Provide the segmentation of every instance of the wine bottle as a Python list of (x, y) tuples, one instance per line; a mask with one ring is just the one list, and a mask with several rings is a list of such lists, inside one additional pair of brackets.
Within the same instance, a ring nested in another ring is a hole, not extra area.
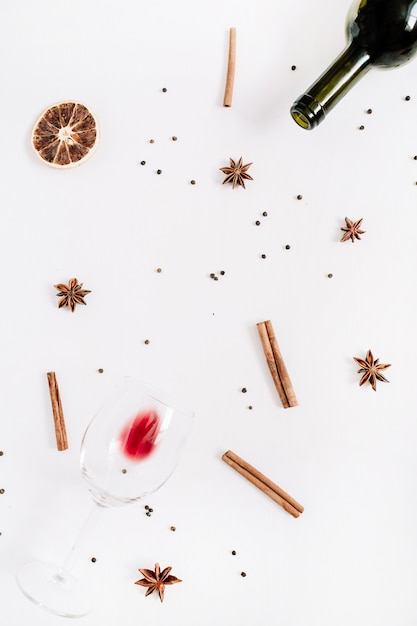
[(417, 0), (356, 0), (349, 10), (346, 23), (348, 45), (324, 73), (295, 101), (291, 108), (291, 114), (296, 123), (304, 129), (312, 129), (322, 122), (326, 115), (341, 99), (352, 86), (372, 67), (389, 68), (397, 67), (409, 61), (417, 50)]

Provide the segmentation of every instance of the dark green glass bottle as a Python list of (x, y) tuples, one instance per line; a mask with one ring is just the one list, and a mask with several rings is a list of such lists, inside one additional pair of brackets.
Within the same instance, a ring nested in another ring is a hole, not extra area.
[(346, 26), (348, 45), (327, 70), (294, 103), (291, 108), (291, 114), (296, 123), (304, 129), (312, 129), (322, 122), (326, 115), (340, 100), (351, 87), (372, 67), (393, 68), (408, 62), (417, 50), (417, 0), (356, 0), (349, 11)]

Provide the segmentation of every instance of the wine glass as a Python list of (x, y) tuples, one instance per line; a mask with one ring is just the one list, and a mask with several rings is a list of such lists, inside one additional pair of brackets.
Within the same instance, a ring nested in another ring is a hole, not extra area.
[(90, 599), (83, 586), (71, 573), (71, 566), (80, 538), (91, 525), (98, 510), (135, 502), (159, 489), (168, 479), (173, 472), (180, 458), (183, 446), (191, 428), (193, 413), (189, 410), (177, 408), (162, 392), (154, 390), (141, 381), (125, 378), (116, 394), (99, 410), (86, 429), (81, 444), (81, 474), (86, 482), (94, 504), (92, 510), (70, 552), (61, 566), (35, 561), (23, 565), (16, 574), (17, 585), (31, 601), (55, 614), (67, 617), (80, 617), (87, 614), (91, 608)]

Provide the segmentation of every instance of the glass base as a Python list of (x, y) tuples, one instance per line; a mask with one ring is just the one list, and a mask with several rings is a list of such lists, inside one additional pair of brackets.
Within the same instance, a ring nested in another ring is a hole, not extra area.
[(37, 605), (59, 616), (76, 618), (81, 617), (89, 613), (91, 609), (91, 601), (80, 582), (68, 572), (61, 570), (57, 566), (39, 561), (24, 564), (16, 574), (16, 582), (24, 595)]

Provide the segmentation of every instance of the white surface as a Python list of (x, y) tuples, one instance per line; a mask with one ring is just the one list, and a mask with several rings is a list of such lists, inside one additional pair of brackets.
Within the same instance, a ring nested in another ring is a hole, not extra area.
[[(84, 625), (189, 624), (324, 626), (416, 624), (417, 543), (415, 367), (416, 323), (415, 299), (417, 171), (416, 61), (396, 71), (369, 73), (316, 131), (304, 132), (289, 117), (289, 107), (342, 49), (348, 0), (290, 3), (222, 0), (169, 2), (16, 0), (2, 5), (0, 24), (1, 140), (0, 263), (2, 279), (0, 343), (0, 488), (0, 597), (7, 626), (61, 624), (63, 620), (33, 606), (18, 590), (13, 576), (17, 567), (31, 558), (63, 558), (89, 509), (89, 499), (78, 469), (79, 444), (85, 426), (121, 374), (133, 374), (178, 393), (196, 412), (196, 424), (178, 470), (164, 488), (148, 500), (155, 514), (146, 518), (142, 504), (106, 513), (87, 541), (76, 572), (91, 586), (96, 605)], [(31, 124), (46, 106), (65, 99), (81, 100), (93, 109), (101, 125), (101, 143), (91, 160), (76, 170), (59, 172), (43, 164), (30, 149)], [(297, 408), (284, 410), (273, 386), (256, 331), (256, 322), (271, 318), (300, 403)], [(306, 508), (300, 519), (294, 519), (219, 460), (229, 447), (296, 497)], [(63, 453), (56, 452), (46, 376), (48, 370), (57, 372), (71, 448)], [(134, 584), (142, 567), (152, 567), (156, 560), (184, 582), (167, 589), (164, 604)], [(386, 371), (390, 384), (359, 388), (354, 356), (364, 356), (368, 348), (393, 367)], [(58, 308), (54, 284), (76, 276), (92, 292), (74, 314)], [(223, 109), (229, 27), (237, 28), (237, 64), (233, 107)], [(246, 190), (223, 186), (219, 168), (240, 157), (252, 164)], [(363, 220), (364, 236), (354, 244), (339, 242), (345, 216)], [(217, 282), (208, 275), (225, 271)]]

